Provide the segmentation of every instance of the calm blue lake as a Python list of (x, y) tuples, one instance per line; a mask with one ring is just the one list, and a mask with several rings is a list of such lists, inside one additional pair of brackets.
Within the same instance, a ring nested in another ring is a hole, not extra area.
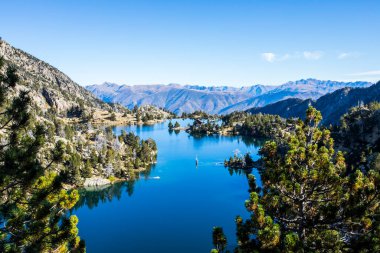
[[(232, 173), (222, 165), (223, 161), (231, 156), (236, 149), (244, 153), (249, 151), (256, 160), (260, 143), (252, 140), (244, 140), (239, 137), (210, 137), (196, 138), (189, 136), (186, 132), (174, 133), (169, 133), (166, 122), (150, 126), (136, 126), (114, 127), (114, 133), (119, 134), (121, 130), (132, 131), (136, 133), (142, 138), (153, 138), (158, 144), (158, 155), (157, 164), (152, 167), (150, 171), (134, 182), (119, 183), (101, 190), (85, 192), (78, 206), (73, 212), (79, 217), (79, 234), (86, 242), (88, 253), (105, 252), (137, 252), (141, 253), (156, 252), (170, 253), (179, 252), (184, 253), (209, 252), (212, 247), (212, 226), (222, 226), (228, 238), (230, 247), (236, 245), (235, 226), (234, 220), (236, 215), (249, 216), (244, 206), (244, 201), (249, 198), (247, 178), (244, 173)], [(182, 126), (186, 125), (188, 121), (179, 120)], [(196, 156), (199, 161), (198, 167), (194, 166)], [(259, 174), (254, 169), (253, 174)]]

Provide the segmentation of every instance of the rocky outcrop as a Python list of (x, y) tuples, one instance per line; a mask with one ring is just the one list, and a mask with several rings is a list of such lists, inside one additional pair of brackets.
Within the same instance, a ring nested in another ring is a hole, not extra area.
[(90, 187), (101, 186), (111, 184), (111, 181), (107, 179), (101, 178), (97, 178), (97, 177), (95, 178), (86, 178), (84, 183), (84, 187)]
[(66, 75), (54, 67), (19, 49), (13, 47), (3, 40), (0, 40), (0, 57), (3, 57), (8, 64), (11, 64), (17, 67), (17, 72), (20, 78), (19, 88), (30, 90), (33, 100), (42, 111), (46, 110), (53, 107), (59, 112), (64, 111), (72, 107), (81, 104), (88, 107), (103, 108), (109, 108), (109, 106), (97, 98), (90, 92), (73, 81)]

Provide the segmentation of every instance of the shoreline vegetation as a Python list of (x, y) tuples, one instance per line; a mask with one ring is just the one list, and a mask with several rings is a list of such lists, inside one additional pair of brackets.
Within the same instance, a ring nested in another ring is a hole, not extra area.
[(262, 139), (263, 138), (274, 138), (284, 136), (288, 132), (294, 129), (297, 119), (285, 119), (276, 115), (264, 114), (252, 114), (245, 112), (234, 112), (223, 116), (213, 115), (209, 115), (204, 112), (197, 112), (186, 118), (193, 120), (193, 123), (188, 125), (185, 127), (181, 126), (176, 120), (175, 123), (171, 122), (167, 125), (169, 130), (184, 130), (191, 135), (200, 137), (210, 135), (238, 136), (242, 136)]
[(90, 123), (94, 125), (103, 126), (131, 125), (150, 125), (163, 122), (168, 119), (174, 118), (176, 116), (174, 114), (165, 110), (154, 107), (155, 106), (146, 105), (139, 107), (135, 106), (132, 111), (120, 105), (116, 104), (110, 104), (111, 109), (107, 110), (95, 108), (90, 109), (78, 108), (70, 109), (78, 111), (74, 114), (69, 112), (65, 117), (59, 117), (63, 120), (68, 123), (74, 124), (85, 123)]
[(75, 161), (76, 168), (70, 172), (69, 178), (71, 181), (65, 184), (65, 189), (71, 189), (90, 186), (110, 185), (116, 182), (134, 180), (138, 177), (138, 174), (144, 171), (149, 170), (150, 166), (156, 162), (157, 150), (156, 144), (153, 139), (142, 140), (134, 134), (122, 131), (121, 135), (117, 137), (112, 132), (112, 127), (119, 125), (150, 125), (162, 122), (173, 117), (174, 114), (158, 108), (149, 105), (138, 107), (136, 106), (131, 110), (115, 104), (110, 104), (115, 111), (95, 109), (85, 109), (78, 107), (69, 110), (65, 118), (59, 117), (51, 117), (54, 123), (54, 128), (58, 136), (71, 144), (74, 151), (78, 157)]
[[(81, 187), (88, 185), (103, 185), (121, 181), (134, 180), (138, 174), (147, 169), (156, 162), (157, 148), (155, 141), (151, 139), (142, 140), (133, 133), (127, 133), (123, 130), (120, 136), (114, 135), (111, 127), (118, 124), (92, 124), (93, 121), (73, 117), (68, 120), (56, 118), (49, 125), (49, 133), (51, 137), (65, 146), (68, 161), (64, 165), (67, 171), (67, 181), (64, 187), (71, 189)], [(136, 123), (140, 125), (167, 120), (160, 115), (153, 119), (134, 121), (129, 121), (129, 125)], [(137, 113), (132, 111), (130, 115), (137, 115), (135, 118), (139, 119), (138, 112), (143, 109), (146, 114), (151, 107), (136, 108)], [(117, 116), (113, 119), (109, 119), (114, 123), (118, 120)]]

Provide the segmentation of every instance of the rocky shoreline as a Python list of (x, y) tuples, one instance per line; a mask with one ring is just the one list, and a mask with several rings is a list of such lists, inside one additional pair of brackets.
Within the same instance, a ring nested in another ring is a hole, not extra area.
[(108, 179), (96, 177), (94, 178), (86, 178), (84, 183), (83, 186), (86, 187), (100, 186), (105, 185), (111, 184), (111, 181)]

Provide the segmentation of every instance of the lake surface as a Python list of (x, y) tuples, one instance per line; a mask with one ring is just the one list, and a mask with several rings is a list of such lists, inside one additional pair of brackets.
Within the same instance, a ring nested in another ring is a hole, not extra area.
[[(173, 132), (169, 133), (166, 122), (149, 126), (136, 126), (114, 127), (114, 133), (119, 134), (122, 129), (126, 131), (133, 131), (143, 139), (152, 138), (157, 142), (158, 148), (157, 164), (152, 167), (150, 171), (134, 182), (119, 183), (101, 190), (84, 192), (80, 202), (73, 212), (79, 219), (79, 234), (86, 242), (87, 252), (91, 253), (104, 252), (137, 252), (141, 253), (160, 252), (164, 253), (179, 252), (184, 253), (209, 252), (212, 247), (212, 227), (217, 226), (222, 226), (227, 236), (230, 247), (236, 245), (235, 226), (234, 220), (237, 214), (247, 218), (248, 214), (244, 206), (244, 201), (249, 198), (247, 177), (244, 173), (233, 173), (223, 166), (223, 161), (231, 156), (236, 149), (244, 153), (249, 151), (255, 160), (260, 143), (252, 140), (244, 140), (239, 137), (230, 137), (216, 136), (195, 138), (182, 131), (177, 134)], [(183, 127), (190, 121), (178, 120)], [(199, 161), (198, 168), (194, 163), (197, 156)], [(253, 169), (253, 173), (258, 177), (257, 171)]]

